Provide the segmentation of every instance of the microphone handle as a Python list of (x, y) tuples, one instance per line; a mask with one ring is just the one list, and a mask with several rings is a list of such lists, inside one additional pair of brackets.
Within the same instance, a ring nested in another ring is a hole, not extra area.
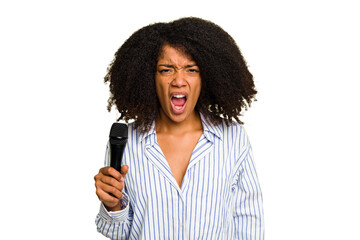
[(126, 142), (123, 144), (110, 144), (110, 157), (111, 161), (110, 162), (110, 166), (114, 168), (118, 171), (120, 172), (121, 167), (121, 163), (123, 155), (124, 150), (125, 148)]

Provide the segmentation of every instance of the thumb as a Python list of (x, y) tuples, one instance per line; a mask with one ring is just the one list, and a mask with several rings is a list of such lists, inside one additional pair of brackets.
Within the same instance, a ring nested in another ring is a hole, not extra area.
[(123, 179), (124, 179), (129, 169), (129, 166), (127, 165), (125, 165), (121, 167), (120, 171)]

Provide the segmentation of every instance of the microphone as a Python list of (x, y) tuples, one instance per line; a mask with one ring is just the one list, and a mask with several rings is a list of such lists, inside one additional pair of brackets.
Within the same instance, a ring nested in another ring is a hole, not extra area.
[(122, 123), (113, 123), (111, 128), (109, 137), (110, 147), (110, 166), (114, 168), (118, 171), (120, 172), (121, 164), (122, 159), (124, 150), (127, 142), (128, 134), (128, 127), (126, 124)]

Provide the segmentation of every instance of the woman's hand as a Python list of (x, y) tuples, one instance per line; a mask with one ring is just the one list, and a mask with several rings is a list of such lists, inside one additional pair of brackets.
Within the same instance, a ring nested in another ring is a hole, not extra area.
[(122, 191), (124, 187), (125, 176), (126, 176), (129, 166), (125, 165), (121, 167), (121, 173), (111, 167), (105, 167), (100, 169), (98, 174), (93, 178), (95, 179), (96, 193), (100, 201), (104, 204), (108, 211), (117, 211), (122, 209), (120, 201), (123, 196)]

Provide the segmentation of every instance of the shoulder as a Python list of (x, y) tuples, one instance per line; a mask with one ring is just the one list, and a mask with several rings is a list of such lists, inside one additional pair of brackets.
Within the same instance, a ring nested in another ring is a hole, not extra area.
[(218, 128), (223, 136), (224, 137), (231, 138), (234, 140), (238, 139), (242, 141), (248, 140), (247, 139), (248, 137), (244, 126), (234, 121), (228, 124), (224, 121), (223, 120), (221, 124), (219, 124)]
[(243, 125), (238, 123), (235, 121), (228, 122), (224, 120), (221, 121), (216, 123), (212, 121), (205, 117), (206, 116), (201, 115), (201, 117), (204, 129), (204, 132), (209, 132), (216, 136), (222, 140), (228, 142), (244, 141), (247, 139), (247, 135), (245, 129)]
[(239, 158), (250, 150), (251, 147), (248, 135), (244, 126), (244, 125), (238, 123), (233, 121), (229, 124), (227, 124), (223, 121), (219, 127), (221, 130), (221, 132), (223, 144), (227, 146), (228, 150), (234, 154), (234, 157)]
[(155, 134), (155, 126), (154, 122), (152, 123), (149, 131), (143, 132), (141, 126), (139, 127), (135, 127), (135, 122), (130, 122), (132, 123), (128, 123), (128, 140), (130, 140), (134, 142), (135, 143), (139, 143), (141, 142), (149, 136)]
[(133, 122), (129, 123), (128, 124), (128, 139), (135, 140), (139, 138), (141, 134), (140, 133), (138, 129), (136, 128), (135, 127), (135, 123)]

